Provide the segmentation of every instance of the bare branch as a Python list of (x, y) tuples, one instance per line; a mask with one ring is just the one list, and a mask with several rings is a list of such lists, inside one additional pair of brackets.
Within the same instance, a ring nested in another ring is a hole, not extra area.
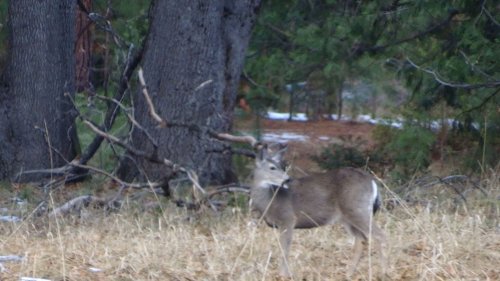
[(140, 83), (142, 87), (142, 91), (147, 103), (149, 110), (150, 115), (153, 119), (159, 123), (159, 127), (163, 128), (167, 127), (167, 123), (156, 113), (153, 102), (149, 95), (144, 77), (142, 68), (139, 68), (138, 73)]
[(361, 44), (358, 46), (354, 46), (355, 51), (352, 53), (355, 55), (361, 55), (365, 52), (379, 52), (384, 50), (389, 47), (395, 46), (400, 44), (412, 41), (423, 37), (427, 35), (440, 30), (446, 26), (452, 21), (453, 17), (459, 13), (457, 10), (450, 10), (447, 18), (438, 23), (433, 25), (422, 31), (405, 38), (393, 41), (384, 45), (377, 45), (369, 47), (365, 45)]
[(499, 93), (500, 93), (500, 88), (497, 89), (497, 90), (493, 92), (485, 98), (478, 104), (467, 109), (460, 113), (460, 115), (466, 113), (474, 111), (480, 109), (494, 97)]
[(462, 83), (448, 82), (443, 80), (437, 72), (428, 68), (424, 68), (420, 66), (413, 62), (410, 58), (406, 58), (406, 60), (410, 65), (419, 70), (429, 74), (432, 75), (437, 82), (442, 85), (454, 88), (468, 89), (489, 88), (493, 88), (500, 87), (500, 81), (493, 81), (486, 83), (472, 84)]
[[(129, 58), (126, 63), (122, 72), (120, 81), (118, 89), (113, 99), (118, 101), (122, 100), (125, 93), (129, 87), (129, 81), (132, 75), (139, 63), (142, 59), (143, 53), (144, 48), (141, 48), (134, 56)], [(85, 164), (91, 159), (98, 149), (104, 138), (103, 136), (97, 135), (87, 147), (83, 153), (80, 159), (80, 164)], [(115, 104), (108, 107), (104, 121), (102, 126), (105, 131), (109, 130), (114, 122), (118, 112), (118, 105)]]
[(128, 118), (132, 123), (132, 124), (144, 133), (155, 148), (159, 147), (157, 142), (151, 135), (148, 130), (147, 130), (140, 124), (138, 122), (132, 115), (128, 113), (129, 109), (125, 107), (122, 103), (113, 98), (105, 97), (107, 96), (96, 95), (97, 98), (113, 102), (114, 103), (121, 108)]
[(72, 162), (68, 164), (71, 166), (77, 167), (89, 170), (103, 175), (110, 178), (121, 186), (129, 187), (137, 189), (148, 187), (156, 188), (157, 187), (163, 186), (165, 183), (161, 181), (159, 182), (137, 183), (130, 183), (123, 181), (110, 173), (92, 166), (79, 164), (75, 161)]
[(247, 135), (243, 136), (236, 136), (226, 133), (220, 133), (213, 135), (213, 136), (220, 140), (223, 140), (232, 142), (247, 143), (254, 147), (260, 143), (252, 136)]
[(86, 125), (93, 131), (97, 134), (106, 139), (124, 148), (125, 149), (129, 152), (137, 156), (143, 157), (155, 163), (156, 163), (160, 164), (165, 163), (163, 159), (160, 159), (150, 155), (143, 151), (137, 150), (137, 149), (122, 141), (116, 137), (107, 133), (103, 131), (98, 128), (88, 120), (83, 120), (83, 123)]
[(484, 0), (481, 6), (482, 10), (482, 12), (484, 12), (491, 21), (498, 27), (500, 27), (500, 23), (496, 21), (494, 17), (491, 14), (485, 7), (486, 0), (485, 2)]
[(196, 86), (195, 91), (197, 91), (212, 83), (214, 81), (210, 79), (211, 80), (208, 80), (202, 83), (197, 87)]

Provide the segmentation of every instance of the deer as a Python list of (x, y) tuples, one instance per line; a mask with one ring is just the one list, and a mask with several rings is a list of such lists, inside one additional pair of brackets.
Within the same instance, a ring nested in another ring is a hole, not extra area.
[(257, 152), (253, 177), (250, 187), (250, 194), (252, 210), (258, 212), (267, 224), (280, 230), (280, 244), (283, 254), (280, 269), (280, 276), (291, 277), (288, 259), (294, 229), (304, 229), (341, 223), (354, 238), (353, 254), (346, 275), (349, 279), (355, 271), (361, 258), (363, 249), (363, 241), (368, 241), (372, 237), (378, 247), (379, 257), (382, 270), (381, 275), (385, 275), (385, 259), (383, 253), (386, 238), (384, 232), (373, 222), (373, 215), (380, 207), (380, 198), (377, 184), (373, 176), (363, 170), (354, 168), (343, 168), (323, 173), (315, 173), (299, 178), (291, 178), (283, 164), (283, 157), (286, 147), (274, 152), (261, 145)]

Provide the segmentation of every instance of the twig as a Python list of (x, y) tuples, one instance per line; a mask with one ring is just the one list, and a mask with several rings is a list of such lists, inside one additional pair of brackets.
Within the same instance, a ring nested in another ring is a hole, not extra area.
[(77, 167), (89, 170), (103, 175), (110, 178), (121, 186), (129, 187), (132, 188), (139, 189), (147, 187), (159, 187), (164, 185), (164, 182), (160, 181), (159, 182), (139, 183), (130, 183), (123, 181), (117, 177), (103, 170), (88, 165), (84, 165), (80, 164), (75, 161), (74, 161), (70, 163), (70, 165), (71, 166)]
[(496, 21), (494, 17), (491, 14), (485, 7), (484, 4), (485, 6), (486, 1), (483, 1), (482, 5), (481, 6), (482, 12), (484, 12), (491, 21), (498, 27), (500, 27), (500, 23)]
[(135, 127), (136, 127), (144, 133), (156, 149), (158, 147), (158, 143), (144, 127), (138, 123), (138, 122), (132, 115), (127, 112), (129, 109), (122, 104), (121, 102), (116, 100), (117, 99), (106, 97), (107, 96), (96, 95), (96, 97), (103, 100), (110, 101), (114, 103), (120, 107)]
[(437, 72), (428, 68), (424, 68), (420, 66), (413, 62), (410, 58), (406, 58), (406, 61), (410, 63), (410, 65), (417, 69), (429, 74), (431, 74), (438, 83), (442, 85), (454, 88), (470, 89), (485, 88), (493, 88), (500, 87), (500, 81), (494, 81), (486, 83), (473, 84), (461, 83), (448, 82), (443, 80)]
[(247, 135), (245, 136), (236, 136), (226, 133), (217, 133), (215, 134), (210, 134), (214, 137), (220, 140), (223, 140), (233, 142), (247, 143), (254, 147), (260, 143), (252, 136)]
[(164, 119), (163, 119), (156, 113), (153, 102), (149, 95), (144, 77), (142, 68), (139, 68), (138, 73), (139, 80), (142, 87), (142, 92), (146, 100), (148, 106), (150, 115), (153, 119), (159, 123), (159, 127), (163, 128), (167, 127), (167, 124)]
[(211, 80), (208, 80), (202, 83), (197, 87), (196, 86), (195, 91), (197, 91), (212, 83), (214, 81), (210, 79)]
[(137, 149), (122, 141), (116, 137), (105, 132), (96, 127), (94, 124), (87, 120), (83, 120), (83, 123), (86, 125), (93, 131), (97, 134), (106, 139), (122, 147), (128, 151), (129, 152), (137, 156), (143, 157), (157, 164), (168, 163), (163, 160), (148, 154), (146, 152), (138, 150)]

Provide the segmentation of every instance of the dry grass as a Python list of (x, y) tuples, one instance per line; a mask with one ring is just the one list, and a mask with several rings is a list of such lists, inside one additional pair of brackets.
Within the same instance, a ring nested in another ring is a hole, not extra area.
[[(22, 275), (56, 280), (277, 280), (277, 266), (280, 254), (277, 231), (263, 225), (249, 226), (249, 215), (237, 209), (226, 209), (223, 214), (215, 215), (208, 211), (188, 221), (189, 213), (170, 204), (163, 204), (164, 210), (156, 212), (139, 212), (135, 207), (128, 207), (118, 213), (105, 214), (100, 210), (89, 210), (84, 216), (45, 221), (28, 219), (20, 223), (0, 223), (0, 255), (21, 255), (26, 257), (23, 262), (7, 262), (3, 264), (7, 271), (0, 273), (0, 280), (19, 280)], [(499, 202), (496, 197), (499, 193), (498, 177), (491, 177), (489, 190), (493, 193), (486, 199), (480, 196), (474, 201), (453, 210), (435, 205), (429, 207), (420, 205), (410, 206), (401, 205), (389, 210), (384, 210), (375, 217), (378, 222), (388, 235), (389, 243), (387, 253), (389, 259), (388, 280), (500, 280), (500, 255)], [(292, 247), (290, 259), (294, 280), (341, 280), (351, 253), (352, 241), (339, 226), (304, 230), (297, 230)], [(369, 259), (364, 256), (354, 280), (369, 280)], [(372, 255), (373, 273), (378, 272), (377, 255)], [(102, 272), (92, 272), (91, 268), (99, 268)], [(386, 194), (386, 200), (393, 195)]]

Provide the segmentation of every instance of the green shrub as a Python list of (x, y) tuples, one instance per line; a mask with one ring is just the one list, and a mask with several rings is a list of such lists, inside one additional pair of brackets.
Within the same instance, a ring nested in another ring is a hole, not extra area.
[(359, 138), (353, 138), (351, 135), (342, 139), (343, 140), (342, 144), (333, 144), (326, 148), (318, 155), (311, 157), (321, 168), (329, 170), (344, 167), (357, 167), (359, 168), (368, 166), (373, 170), (378, 170), (378, 168), (383, 161), (379, 154), (375, 152), (368, 151), (362, 148), (367, 143)]
[(398, 178), (407, 179), (416, 173), (425, 170), (429, 165), (431, 161), (431, 151), (436, 139), (435, 135), (429, 130), (415, 124), (409, 124), (400, 129), (393, 128), (386, 126), (378, 126), (374, 133), (374, 138), (377, 143), (376, 153), (381, 155), (394, 165), (393, 175)]
[(352, 147), (347, 147), (343, 145), (339, 144), (333, 144), (325, 149), (318, 156), (313, 156), (313, 160), (317, 162), (319, 166), (325, 169), (334, 169), (348, 166), (353, 167), (363, 167), (366, 163), (366, 156), (358, 148)]

